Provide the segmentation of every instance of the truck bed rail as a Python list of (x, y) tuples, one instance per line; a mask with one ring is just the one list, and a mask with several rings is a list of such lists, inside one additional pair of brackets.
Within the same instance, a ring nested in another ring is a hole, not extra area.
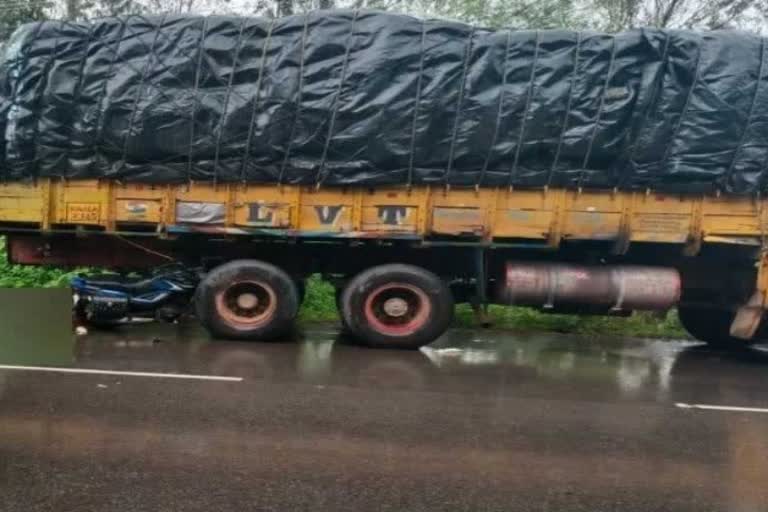
[(290, 186), (220, 185), (201, 183), (156, 186), (89, 180), (44, 180), (33, 183), (6, 182), (0, 185), (0, 231), (61, 231), (94, 230), (111, 233), (169, 235), (183, 233), (198, 233), (259, 236), (365, 239), (373, 238), (423, 241), (436, 240), (482, 244), (531, 244), (556, 249), (563, 240), (611, 241), (614, 253), (623, 254), (635, 242), (681, 244), (689, 254), (697, 253), (703, 241), (760, 246), (767, 226), (765, 198), (661, 194), (654, 192), (588, 191), (557, 189), (546, 190), (413, 188), (322, 188)]

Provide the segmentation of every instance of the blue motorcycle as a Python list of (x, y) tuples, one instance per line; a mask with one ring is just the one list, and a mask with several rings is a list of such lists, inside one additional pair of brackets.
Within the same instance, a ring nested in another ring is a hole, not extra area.
[(160, 267), (147, 276), (128, 276), (120, 274), (79, 275), (71, 280), (75, 317), (82, 323), (100, 327), (110, 327), (126, 323), (156, 320), (174, 322), (188, 311), (200, 278), (199, 271), (175, 264)]

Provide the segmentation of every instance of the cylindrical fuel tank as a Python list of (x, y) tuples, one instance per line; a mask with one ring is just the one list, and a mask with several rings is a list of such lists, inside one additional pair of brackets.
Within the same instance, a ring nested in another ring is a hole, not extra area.
[(671, 308), (679, 301), (681, 290), (681, 279), (678, 271), (674, 268), (626, 265), (587, 266), (562, 263), (516, 262), (512, 261), (506, 263), (505, 274), (496, 291), (496, 302), (504, 304), (543, 307), (590, 305), (603, 306), (610, 310), (663, 310)]

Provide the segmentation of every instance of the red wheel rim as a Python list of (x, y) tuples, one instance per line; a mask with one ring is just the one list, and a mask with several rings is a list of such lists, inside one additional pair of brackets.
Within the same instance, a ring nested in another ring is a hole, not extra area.
[(234, 328), (240, 330), (247, 330), (257, 328), (265, 324), (271, 320), (277, 308), (277, 297), (272, 287), (261, 281), (242, 281), (233, 284), (216, 294), (215, 301), (216, 310), (220, 317)]
[(364, 306), (365, 319), (372, 329), (384, 335), (396, 337), (406, 336), (412, 334), (420, 329), (426, 324), (431, 312), (431, 304), (427, 295), (419, 288), (410, 284), (402, 283), (389, 283), (378, 287), (368, 294)]

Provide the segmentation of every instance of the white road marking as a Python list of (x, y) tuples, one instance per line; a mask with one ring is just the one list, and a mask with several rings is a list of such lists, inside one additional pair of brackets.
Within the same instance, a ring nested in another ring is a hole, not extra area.
[(186, 374), (168, 373), (140, 372), (90, 369), (54, 367), (30, 366), (0, 365), (0, 370), (27, 371), (52, 372), (59, 373), (124, 376), (155, 378), (198, 380), (213, 381), (236, 382), (243, 382), (243, 377)]
[(724, 406), (700, 404), (674, 403), (677, 408), (690, 409), (713, 410), (719, 411), (740, 412), (768, 413), (768, 408), (741, 407), (733, 406)]

